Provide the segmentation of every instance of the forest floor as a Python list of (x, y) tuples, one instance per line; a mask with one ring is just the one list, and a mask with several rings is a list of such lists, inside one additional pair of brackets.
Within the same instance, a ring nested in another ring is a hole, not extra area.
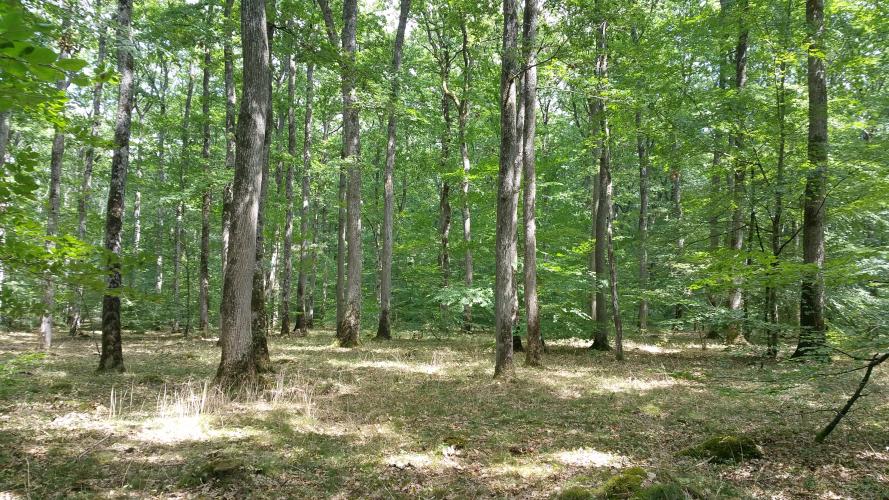
[[(814, 444), (813, 437), (857, 384), (861, 371), (838, 376), (812, 376), (813, 371), (832, 374), (856, 366), (839, 361), (800, 372), (792, 363), (763, 361), (755, 348), (712, 345), (702, 351), (696, 336), (670, 333), (627, 342), (627, 362), (617, 363), (611, 354), (590, 352), (582, 340), (551, 340), (543, 369), (526, 368), (517, 354), (517, 377), (508, 383), (492, 380), (493, 342), (491, 334), (377, 342), (368, 340), (352, 351), (332, 346), (330, 331), (318, 331), (306, 338), (271, 338), (271, 352), (276, 373), (269, 376), (269, 388), (232, 402), (215, 395), (209, 385), (220, 356), (215, 342), (160, 334), (124, 333), (125, 374), (97, 375), (97, 338), (63, 339), (47, 356), (35, 350), (35, 334), (0, 333), (0, 497), (268, 498), (296, 497), (553, 498), (570, 490), (578, 498), (601, 493), (609, 479), (635, 466), (644, 469), (643, 482), (671, 483), (695, 498), (888, 498), (889, 486), (889, 375), (878, 370), (866, 397), (823, 446)], [(763, 458), (722, 464), (680, 455), (681, 450), (723, 433), (747, 435), (759, 442)]]

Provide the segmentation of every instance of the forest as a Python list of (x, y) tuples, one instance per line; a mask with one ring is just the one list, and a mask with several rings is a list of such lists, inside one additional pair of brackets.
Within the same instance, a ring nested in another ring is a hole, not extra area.
[(889, 2), (878, 0), (3, 0), (0, 4), (0, 498), (550, 498), (554, 499), (889, 498), (889, 74)]

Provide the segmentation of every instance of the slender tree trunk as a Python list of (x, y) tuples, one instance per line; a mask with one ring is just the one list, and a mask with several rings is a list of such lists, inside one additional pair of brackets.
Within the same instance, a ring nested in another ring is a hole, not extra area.
[(388, 113), (386, 155), (383, 184), (384, 198), (384, 208), (382, 230), (382, 248), (380, 282), (380, 313), (376, 338), (381, 339), (391, 339), (391, 323), (390, 316), (393, 248), (394, 204), (394, 170), (396, 154), (396, 143), (397, 113), (395, 108), (398, 100), (400, 84), (400, 70), (406, 29), (411, 0), (401, 0), (399, 20), (393, 52), (392, 68), (392, 78)]
[[(9, 119), (11, 115), (11, 111), (2, 111), (0, 114), (0, 169), (6, 164), (6, 154), (10, 132)], [(6, 275), (6, 272), (2, 262), (0, 262), (0, 311), (3, 311), (4, 303), (2, 299), (3, 295), (2, 293)], [(5, 244), (5, 229), (0, 227), (0, 245)], [(4, 316), (0, 313), (0, 323), (4, 320)], [(79, 308), (75, 311), (79, 313)]]
[(218, 384), (224, 387), (242, 386), (255, 380), (256, 368), (253, 353), (251, 296), (253, 289), (252, 283), (255, 267), (257, 224), (264, 155), (264, 143), (270, 100), (269, 51), (264, 0), (241, 0), (241, 36), (243, 51), (243, 89), (236, 135), (237, 143), (231, 214), (231, 236), (223, 287), (221, 314), (221, 335), (222, 355), (216, 378)]
[[(785, 186), (785, 171), (786, 137), (785, 125), (786, 117), (785, 93), (786, 71), (786, 62), (782, 59), (778, 66), (776, 78), (777, 87), (776, 92), (776, 110), (778, 125), (778, 141), (777, 162), (774, 197), (774, 211), (771, 220), (771, 248), (773, 256), (772, 267), (773, 275), (777, 273), (781, 248), (783, 208), (783, 197)], [(778, 300), (778, 286), (774, 283), (770, 283), (766, 288), (766, 312), (769, 325), (768, 348), (768, 355), (776, 358), (778, 351), (779, 319)]]
[(598, 172), (598, 166), (601, 154), (601, 149), (599, 145), (599, 131), (600, 125), (598, 101), (590, 98), (586, 104), (589, 116), (590, 139), (595, 146), (591, 152), (593, 171), (589, 177), (590, 181), (590, 211), (591, 215), (590, 238), (591, 245), (588, 260), (588, 269), (590, 280), (590, 317), (594, 324), (593, 340), (599, 325), (599, 291), (600, 285), (596, 271), (597, 255), (597, 233), (599, 225), (599, 212), (600, 184)]
[[(224, 64), (224, 81), (226, 100), (225, 127), (226, 147), (225, 168), (234, 170), (235, 164), (235, 135), (236, 97), (234, 84), (233, 57), (231, 38), (233, 30), (231, 14), (234, 0), (226, 0), (224, 8), (223, 52)], [(227, 182), (223, 190), (222, 217), (222, 275), (225, 275), (227, 263), (227, 255), (230, 238), (230, 217), (232, 198), (232, 182)]]
[[(439, 199), (439, 218), (438, 223), (440, 247), (438, 262), (442, 278), (442, 288), (447, 289), (450, 284), (450, 267), (449, 238), (452, 213), (450, 203), (450, 185), (446, 176), (450, 160), (450, 147), (452, 123), (450, 109), (451, 99), (443, 92), (441, 103), (444, 126), (441, 137), (441, 146), (440, 169), (442, 173), (442, 181)], [(445, 50), (439, 63), (443, 88), (446, 89), (450, 71), (450, 57), (447, 51)], [(446, 301), (441, 301), (440, 306), (441, 322), (440, 326), (443, 331), (447, 330), (449, 323), (449, 308)]]
[[(594, 114), (599, 122), (598, 137), (599, 147), (598, 204), (596, 214), (595, 249), (596, 301), (596, 331), (591, 348), (595, 350), (609, 350), (607, 306), (603, 284), (609, 281), (607, 262), (608, 225), (611, 201), (610, 157), (605, 102), (603, 97), (597, 97), (595, 105), (597, 110)], [(597, 53), (596, 74), (600, 82), (604, 82), (607, 77), (607, 21), (602, 12), (597, 29)], [(600, 83), (599, 95), (604, 94), (604, 83)], [(596, 1), (596, 10), (601, 11), (600, 1)]]
[[(468, 36), (465, 19), (461, 23), (463, 70), (463, 81), (462, 94), (458, 107), (458, 134), (463, 172), (461, 183), (462, 201), (463, 235), (465, 248), (464, 253), (464, 266), (465, 270), (464, 281), (467, 290), (473, 287), (473, 266), (471, 216), (471, 208), (469, 196), (470, 185), (469, 178), (471, 166), (466, 136), (466, 129), (469, 113), (469, 91), (471, 75), (471, 62), (468, 45)], [(466, 303), (463, 309), (463, 329), (465, 333), (471, 333), (472, 327), (472, 303)]]
[[(164, 224), (166, 211), (163, 203), (159, 201), (157, 205), (156, 247), (155, 293), (160, 296), (163, 292), (164, 276), (164, 261), (165, 237)], [(166, 131), (164, 127), (159, 127), (157, 141), (157, 156), (158, 166), (157, 181), (159, 186), (164, 186), (166, 182), (165, 160), (166, 144)], [(168, 68), (165, 59), (161, 58), (161, 65), (163, 73), (159, 94), (159, 112), (161, 121), (165, 122), (167, 110), (166, 103), (166, 94), (169, 82), (168, 77)]]
[(131, 29), (132, 0), (118, 0), (118, 5), (116, 37), (118, 44), (118, 71), (120, 75), (118, 103), (114, 136), (114, 146), (111, 169), (106, 218), (104, 245), (109, 257), (106, 264), (107, 274), (107, 290), (103, 297), (102, 314), (102, 344), (98, 370), (123, 372), (124, 368), (121, 341), (121, 315), (120, 310), (121, 266), (120, 262), (124, 211), (125, 184), (129, 158), (129, 149), (134, 77), (133, 65), (133, 54), (129, 51), (132, 43)]
[[(209, 91), (211, 54), (209, 45), (206, 45), (204, 53), (204, 62), (202, 88), (202, 113), (203, 129), (202, 158), (206, 184), (202, 197), (202, 217), (200, 251), (199, 278), (199, 328), (203, 337), (207, 337), (209, 333), (209, 273), (210, 217), (212, 198), (209, 186), (210, 168), (210, 95)], [(212, 6), (208, 14), (212, 17)]]
[(813, 270), (804, 274), (801, 286), (800, 327), (800, 337), (793, 357), (815, 356), (829, 359), (822, 350), (826, 341), (826, 328), (824, 314), (825, 293), (822, 272), (825, 255), (824, 234), (828, 164), (827, 87), (826, 67), (824, 57), (824, 0), (806, 0), (807, 33), (809, 42), (808, 55), (808, 72), (807, 81), (809, 94), (808, 161), (811, 166), (807, 173), (804, 201), (803, 236), (803, 263), (809, 265)]
[(536, 151), (535, 146), (536, 126), (537, 80), (536, 36), (538, 11), (538, 0), (525, 0), (523, 38), (523, 56), (526, 66), (524, 89), (523, 93), (525, 112), (523, 147), (524, 193), (523, 213), (525, 226), (524, 243), (524, 291), (526, 322), (526, 338), (527, 342), (526, 357), (526, 364), (537, 367), (541, 362), (543, 343), (541, 338), (537, 286), (536, 237)]
[[(140, 140), (136, 147), (136, 153), (134, 162), (135, 178), (133, 185), (135, 189), (133, 200), (133, 229), (132, 254), (138, 258), (141, 250), (142, 226), (142, 221), (141, 217), (142, 209), (142, 198), (141, 187), (143, 175), (142, 168), (142, 144)], [(137, 284), (137, 269), (134, 268), (129, 271), (129, 287), (134, 288)], [(138, 113), (138, 124), (134, 129), (138, 131), (141, 127), (143, 118), (141, 113)]]
[[(295, 101), (295, 61), (288, 55), (287, 62), (287, 89), (288, 93), (287, 102), (288, 150), (288, 156), (284, 184), (286, 203), (285, 216), (283, 260), (283, 271), (281, 289), (281, 327), (280, 331), (281, 335), (288, 335), (291, 329), (290, 318), (290, 299), (292, 287), (292, 277), (293, 267), (292, 256), (293, 234), (293, 201), (294, 197), (293, 186), (293, 166), (296, 160), (296, 144)], [(306, 110), (306, 115), (310, 117), (311, 109), (309, 105)], [(311, 67), (311, 63), (307, 65), (307, 77)], [(292, 22), (287, 25), (292, 27)]]
[[(173, 264), (174, 270), (173, 283), (174, 317), (172, 327), (172, 332), (179, 332), (182, 318), (180, 290), (181, 286), (181, 269), (183, 250), (183, 228), (185, 212), (184, 194), (185, 190), (185, 174), (188, 169), (189, 161), (189, 144), (190, 136), (189, 131), (194, 82), (191, 65), (189, 63), (187, 89), (182, 126), (181, 156), (179, 160), (179, 200), (176, 207), (176, 217), (174, 231), (174, 260)], [(188, 336), (190, 332), (185, 331), (183, 335)]]
[[(88, 145), (85, 149), (84, 160), (84, 168), (78, 204), (78, 226), (77, 235), (80, 240), (86, 242), (87, 238), (87, 216), (92, 194), (92, 181), (95, 152), (93, 142), (100, 132), (101, 120), (101, 106), (103, 86), (103, 81), (98, 81), (93, 85), (92, 108), (90, 119), (91, 125)], [(83, 298), (84, 289), (82, 285), (77, 285), (75, 289), (74, 298), (70, 306), (71, 313), (70, 336), (76, 336), (81, 333)], [(100, 33), (98, 37), (97, 67), (102, 67), (106, 56), (106, 39), (104, 34)], [(96, 14), (97, 22), (101, 21), (101, 1), (96, 1)]]
[(518, 139), (515, 128), (517, 111), (516, 73), (518, 69), (517, 52), (518, 25), (516, 0), (503, 0), (504, 19), (501, 58), (500, 98), (500, 150), (498, 183), (495, 260), (495, 324), (496, 348), (495, 377), (510, 378), (514, 373), (513, 354), (513, 311), (515, 300), (515, 264), (517, 253), (517, 213), (520, 167), (518, 163)]
[(647, 243), (648, 235), (649, 180), (648, 138), (643, 129), (643, 118), (641, 109), (637, 109), (635, 115), (637, 134), (636, 140), (639, 165), (640, 206), (638, 227), (639, 231), (639, 245), (640, 249), (639, 262), (639, 287), (643, 296), (640, 300), (638, 312), (638, 325), (640, 332), (645, 333), (648, 329), (648, 301), (644, 294), (648, 291), (649, 276)]
[[(682, 223), (683, 213), (681, 197), (682, 197), (682, 175), (679, 167), (673, 166), (670, 171), (671, 191), (671, 216), (678, 235), (676, 243), (676, 250), (678, 257), (684, 253), (685, 244), (685, 240), (682, 234)], [(674, 304), (673, 313), (674, 319), (679, 320), (683, 317), (684, 309), (682, 302)]]
[[(733, 206), (730, 235), (730, 249), (738, 255), (744, 247), (744, 217), (745, 213), (744, 200), (746, 189), (746, 167), (740, 159), (740, 155), (743, 150), (743, 139), (741, 130), (743, 129), (743, 110), (737, 109), (738, 131), (731, 139), (735, 152), (732, 191), (732, 202)], [(734, 87), (739, 93), (745, 87), (747, 78), (746, 74), (747, 68), (748, 34), (747, 22), (744, 18), (747, 14), (747, 0), (740, 0), (738, 7), (739, 17), (739, 34), (734, 54), (735, 68)], [(733, 343), (737, 338), (741, 330), (741, 322), (737, 317), (743, 306), (743, 294), (742, 281), (738, 278), (734, 278), (732, 288), (729, 294), (729, 308), (733, 316), (730, 320), (726, 334), (726, 343)]]
[(306, 291), (307, 279), (307, 261), (309, 207), (310, 199), (312, 128), (312, 114), (314, 86), (314, 67), (312, 63), (308, 63), (306, 71), (306, 84), (303, 159), (303, 171), (301, 187), (300, 226), (300, 263), (297, 288), (297, 301), (300, 309), (296, 327), (300, 330), (301, 335), (307, 335), (308, 331), (307, 314), (307, 295)]
[(319, 213), (318, 212), (319, 202), (316, 197), (315, 205), (316, 209), (312, 213), (313, 218), (312, 223), (312, 235), (311, 244), (308, 256), (310, 270), (307, 287), (306, 296), (306, 330), (314, 328), (315, 308), (315, 294), (317, 281), (318, 249)]
[[(61, 128), (56, 125), (52, 144), (50, 168), (50, 181), (48, 190), (46, 235), (45, 246), (47, 253), (52, 254), (55, 247), (55, 239), (58, 235), (58, 231), (61, 197), (61, 174), (65, 145), (65, 135)], [(44, 274), (44, 290), (43, 303), (44, 309), (41, 319), (40, 337), (43, 348), (48, 350), (52, 345), (53, 333), (53, 317), (55, 306), (55, 284), (51, 270), (47, 270)], [(56, 90), (63, 93), (67, 88), (69, 83), (65, 78), (56, 83)], [(68, 58), (68, 53), (63, 50), (59, 58)]]

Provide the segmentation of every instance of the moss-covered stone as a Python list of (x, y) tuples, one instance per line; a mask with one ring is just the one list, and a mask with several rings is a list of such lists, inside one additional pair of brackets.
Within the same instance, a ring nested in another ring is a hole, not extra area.
[(685, 500), (688, 496), (683, 487), (675, 483), (655, 483), (641, 490), (636, 497), (639, 500)]
[(572, 486), (560, 492), (556, 497), (557, 500), (594, 500), (596, 497), (590, 489), (580, 486)]
[(641, 491), (643, 483), (647, 477), (646, 471), (640, 467), (630, 467), (616, 474), (607, 480), (601, 487), (601, 497), (608, 499), (629, 499), (633, 498)]
[(746, 436), (728, 435), (716, 436), (708, 439), (698, 445), (688, 448), (679, 453), (682, 456), (687, 456), (700, 459), (708, 459), (714, 462), (722, 463), (739, 462), (750, 459), (762, 458), (762, 452), (754, 440)]

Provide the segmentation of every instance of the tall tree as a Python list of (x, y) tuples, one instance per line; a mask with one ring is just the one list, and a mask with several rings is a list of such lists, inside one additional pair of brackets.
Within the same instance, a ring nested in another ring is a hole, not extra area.
[(131, 28), (132, 0), (118, 0), (117, 26), (116, 30), (118, 71), (120, 75), (117, 113), (114, 135), (114, 147), (112, 159), (106, 216), (104, 246), (108, 256), (106, 264), (107, 273), (107, 288), (103, 297), (102, 310), (102, 343), (98, 371), (124, 371), (121, 338), (121, 314), (120, 310), (121, 266), (122, 234), (126, 175), (129, 161), (129, 148), (134, 79)]
[[(236, 97), (234, 81), (233, 55), (231, 38), (233, 30), (232, 11), (234, 0), (225, 0), (224, 13), (223, 47), (224, 69), (224, 81), (226, 101), (225, 112), (225, 128), (226, 148), (225, 165), (227, 169), (235, 169), (235, 137)], [(232, 199), (232, 182), (227, 182), (223, 190), (222, 215), (222, 275), (225, 275), (227, 260), (227, 254), (230, 238), (230, 211)]]
[[(287, 73), (287, 110), (288, 150), (287, 164), (284, 183), (285, 193), (285, 215), (283, 259), (283, 269), (281, 287), (281, 335), (290, 334), (290, 298), (292, 287), (292, 273), (293, 269), (292, 256), (293, 234), (293, 166), (296, 160), (296, 142), (295, 99), (295, 62), (289, 54), (286, 59)], [(306, 115), (311, 116), (311, 110), (307, 103)], [(292, 28), (292, 22), (287, 24)]]
[(519, 67), (517, 59), (518, 17), (517, 0), (503, 0), (503, 33), (501, 56), (500, 95), (500, 148), (498, 180), (495, 259), (495, 330), (496, 342), (495, 377), (511, 377), (514, 371), (513, 350), (514, 305), (516, 296), (515, 277), (515, 264), (517, 256), (517, 209), (521, 168), (518, 155), (518, 138), (516, 134), (517, 98), (517, 74)]
[[(204, 53), (202, 87), (202, 150), (201, 154), (206, 185), (202, 194), (202, 207), (199, 276), (199, 328), (203, 337), (209, 336), (209, 307), (210, 297), (209, 286), (210, 216), (212, 196), (209, 184), (210, 168), (210, 142), (211, 138), (210, 119), (210, 93), (211, 49), (210, 44), (205, 42)], [(212, 19), (212, 6), (208, 10), (208, 18)]]
[(251, 302), (256, 249), (257, 218), (263, 173), (264, 145), (268, 114), (270, 85), (269, 64), (269, 48), (266, 27), (265, 0), (241, 0), (241, 34), (243, 57), (243, 73), (242, 96), (237, 124), (237, 141), (232, 203), (230, 213), (231, 233), (222, 296), (220, 337), (222, 349), (221, 359), (216, 376), (217, 383), (224, 387), (240, 386), (253, 382), (257, 374), (253, 354), (252, 313)]
[(312, 119), (314, 92), (314, 62), (308, 62), (306, 69), (306, 80), (305, 110), (303, 152), (303, 172), (301, 186), (300, 225), (300, 263), (297, 287), (297, 301), (299, 309), (296, 328), (304, 335), (308, 334), (307, 294), (307, 287), (308, 227), (310, 196), (311, 168), (312, 158), (311, 154), (312, 142)]
[[(179, 163), (179, 199), (176, 206), (175, 223), (173, 230), (174, 249), (173, 266), (174, 267), (172, 288), (174, 307), (174, 315), (172, 327), (172, 332), (180, 332), (182, 316), (181, 285), (181, 269), (185, 243), (184, 238), (184, 222), (186, 206), (184, 196), (186, 184), (185, 175), (189, 165), (190, 120), (194, 86), (194, 80), (191, 62), (188, 63), (188, 76), (186, 90), (186, 96), (183, 113), (182, 125), (181, 148)], [(186, 329), (183, 333), (187, 336), (191, 333)]]
[(388, 105), (388, 113), (386, 151), (386, 159), (383, 182), (384, 188), (384, 210), (382, 228), (382, 248), (380, 282), (380, 313), (376, 337), (380, 339), (391, 339), (390, 309), (391, 305), (392, 264), (393, 246), (394, 206), (394, 171), (396, 152), (397, 107), (400, 84), (400, 71), (404, 41), (411, 0), (400, 0), (399, 24), (397, 28), (391, 68), (391, 86)]
[(596, 39), (596, 64), (595, 68), (598, 97), (595, 98), (593, 106), (595, 111), (590, 114), (596, 122), (599, 168), (598, 174), (597, 207), (595, 215), (595, 249), (594, 254), (596, 286), (595, 313), (596, 329), (591, 348), (595, 350), (609, 350), (607, 304), (603, 284), (608, 282), (607, 251), (607, 234), (611, 200), (609, 197), (611, 189), (610, 168), (610, 147), (608, 135), (606, 109), (604, 95), (607, 76), (607, 32), (608, 22), (604, 12), (601, 0), (596, 0), (595, 7), (597, 14)]
[(801, 287), (800, 337), (793, 357), (814, 356), (826, 357), (822, 349), (825, 343), (826, 329), (824, 315), (825, 292), (821, 270), (825, 256), (824, 233), (828, 164), (827, 84), (824, 35), (825, 30), (824, 15), (824, 0), (806, 0), (806, 19), (808, 42), (807, 74), (808, 96), (808, 166), (804, 199), (803, 231), (803, 262), (812, 269), (804, 274)]
[(533, 366), (540, 365), (543, 347), (541, 335), (537, 287), (536, 237), (536, 154), (535, 141), (536, 131), (537, 73), (536, 41), (538, 12), (538, 0), (526, 0), (524, 9), (523, 40), (522, 50), (524, 63), (526, 68), (523, 95), (525, 112), (523, 145), (524, 197), (523, 211), (525, 227), (524, 270), (524, 290), (527, 340), (526, 363)]

